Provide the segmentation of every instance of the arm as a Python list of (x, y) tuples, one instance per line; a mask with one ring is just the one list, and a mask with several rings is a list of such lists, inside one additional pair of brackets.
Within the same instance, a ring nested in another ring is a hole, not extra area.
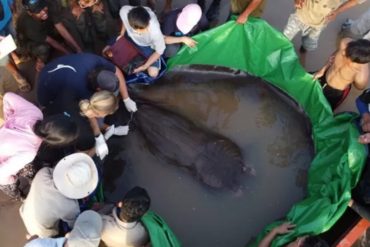
[(295, 8), (298, 9), (302, 8), (305, 1), (306, 0), (294, 0)]
[(262, 0), (252, 0), (245, 10), (240, 14), (236, 21), (240, 24), (244, 24), (248, 19), (249, 15), (259, 6)]
[(123, 37), (126, 31), (125, 27), (122, 21), (122, 26), (120, 32), (120, 33), (116, 40), (117, 40), (121, 37)]
[(72, 229), (77, 218), (80, 213), (80, 209), (77, 200), (73, 200), (67, 199), (71, 202), (68, 203), (72, 205), (65, 207), (69, 209), (63, 214), (62, 214), (60, 219), (68, 224), (68, 226)]
[(123, 100), (129, 98), (129, 94), (128, 93), (125, 79), (122, 72), (121, 71), (116, 65), (115, 67), (116, 69), (115, 74), (117, 77), (119, 81), (119, 90)]
[(82, 52), (82, 51), (81, 47), (80, 47), (72, 36), (69, 32), (61, 22), (59, 22), (54, 25), (58, 32), (68, 43), (72, 45), (76, 52)]
[(161, 55), (159, 53), (155, 52), (147, 59), (147, 60), (144, 65), (142, 65), (137, 68), (132, 72), (135, 73), (139, 73), (139, 72), (147, 70), (153, 63), (159, 59)]
[(324, 66), (318, 71), (313, 75), (313, 79), (317, 80), (318, 79), (322, 77), (330, 66), (332, 65), (335, 57), (335, 53), (334, 55), (332, 55)]
[(185, 36), (180, 37), (170, 36), (164, 36), (165, 44), (173, 44), (182, 43), (188, 46), (189, 47), (195, 47), (197, 43), (196, 41), (189, 37)]
[(89, 122), (95, 136), (99, 136), (101, 133), (98, 122), (96, 118), (88, 118)]
[(259, 247), (269, 247), (276, 236), (282, 234), (290, 233), (295, 226), (289, 222), (286, 222), (272, 229), (261, 241), (258, 246)]
[(69, 52), (64, 46), (54, 39), (49, 36), (46, 37), (46, 42), (51, 46), (57, 50), (65, 54), (69, 54)]
[(361, 3), (361, 1), (359, 0), (348, 0), (348, 1), (339, 6), (336, 10), (333, 11), (326, 17), (327, 21), (331, 21), (335, 20), (336, 16)]
[(356, 74), (355, 77), (354, 81), (354, 85), (357, 89), (362, 90), (367, 86), (369, 78), (369, 72), (367, 65), (368, 67), (367, 63), (362, 69), (361, 67), (361, 71)]

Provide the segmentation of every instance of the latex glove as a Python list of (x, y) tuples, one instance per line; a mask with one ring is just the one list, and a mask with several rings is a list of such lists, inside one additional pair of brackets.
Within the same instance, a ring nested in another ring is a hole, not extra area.
[(135, 102), (128, 97), (129, 98), (124, 99), (123, 101), (127, 110), (130, 112), (135, 112), (137, 111), (137, 107)]
[(107, 140), (114, 135), (120, 136), (127, 135), (129, 131), (129, 127), (128, 125), (124, 126), (119, 126), (115, 127), (115, 125), (110, 125), (112, 126), (108, 127), (104, 135), (105, 139), (106, 140)]
[(106, 155), (108, 155), (109, 152), (108, 147), (104, 138), (103, 134), (100, 134), (99, 136), (95, 138), (96, 141), (95, 146), (96, 152), (98, 157), (102, 160), (104, 159)]

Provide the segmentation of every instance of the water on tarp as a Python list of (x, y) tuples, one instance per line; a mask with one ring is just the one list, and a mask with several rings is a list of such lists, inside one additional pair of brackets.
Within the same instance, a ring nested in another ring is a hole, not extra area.
[(242, 184), (242, 193), (236, 194), (226, 190), (214, 190), (204, 185), (183, 168), (168, 164), (152, 154), (138, 130), (132, 131), (124, 140), (116, 138), (109, 145), (120, 152), (105, 167), (105, 187), (107, 200), (118, 201), (128, 189), (137, 185), (147, 188), (152, 199), (152, 209), (164, 218), (179, 238), (185, 247), (202, 247), (206, 246), (229, 247), (243, 246), (250, 241), (269, 223), (286, 215), (291, 206), (305, 197), (306, 189), (306, 174), (314, 154), (308, 121), (290, 99), (259, 79), (235, 71), (205, 67), (200, 70), (195, 68), (178, 70), (169, 73), (155, 85), (134, 88), (140, 96), (185, 116), (198, 125), (208, 128), (229, 138), (237, 144), (242, 151), (244, 162), (256, 170), (256, 177), (246, 177)]

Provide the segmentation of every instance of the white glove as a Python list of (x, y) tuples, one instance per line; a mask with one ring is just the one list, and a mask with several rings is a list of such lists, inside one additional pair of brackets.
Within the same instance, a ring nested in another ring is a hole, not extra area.
[(108, 127), (104, 135), (105, 140), (107, 140), (114, 135), (120, 136), (127, 135), (129, 131), (129, 127), (128, 125), (124, 126), (119, 126), (115, 127), (115, 125), (110, 125), (112, 126)]
[(137, 107), (135, 102), (128, 97), (129, 98), (124, 99), (123, 101), (127, 110), (130, 112), (135, 112), (137, 111)]
[(103, 134), (100, 134), (99, 136), (94, 139), (96, 140), (95, 147), (97, 156), (102, 160), (104, 159), (107, 154), (108, 156), (109, 150), (108, 152), (108, 147), (104, 138)]

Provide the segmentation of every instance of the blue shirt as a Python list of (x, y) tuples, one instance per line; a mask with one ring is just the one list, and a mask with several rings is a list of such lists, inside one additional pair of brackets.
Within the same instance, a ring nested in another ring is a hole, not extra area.
[(114, 72), (116, 71), (116, 66), (102, 57), (93, 54), (85, 53), (80, 53), (78, 54), (67, 55), (58, 58), (45, 65), (40, 74), (38, 81), (37, 95), (38, 101), (42, 106), (46, 106), (56, 98), (60, 92), (61, 92), (65, 89), (73, 90), (73, 91), (79, 99), (88, 99), (94, 92), (89, 89), (88, 82), (88, 74), (93, 70), (99, 67), (102, 67), (107, 70)]
[(10, 7), (13, 3), (13, 0), (0, 0), (0, 4), (2, 5), (4, 13), (4, 17), (1, 21), (0, 19), (0, 31), (2, 31), (7, 25), (10, 22), (12, 18), (12, 13)]

